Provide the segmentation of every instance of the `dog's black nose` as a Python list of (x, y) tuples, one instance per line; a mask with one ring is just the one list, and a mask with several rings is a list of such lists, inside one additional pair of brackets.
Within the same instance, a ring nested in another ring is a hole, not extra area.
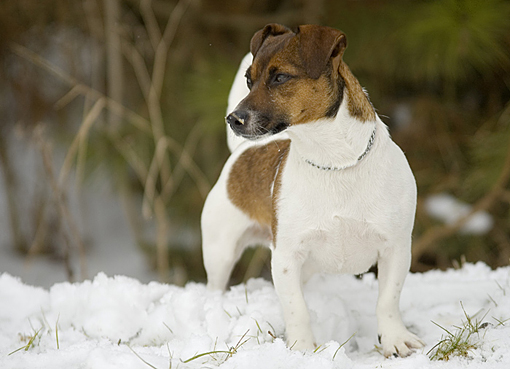
[(247, 122), (249, 115), (247, 112), (243, 111), (235, 111), (233, 112), (227, 116), (226, 120), (229, 125), (233, 128), (240, 128), (240, 127), (245, 125)]

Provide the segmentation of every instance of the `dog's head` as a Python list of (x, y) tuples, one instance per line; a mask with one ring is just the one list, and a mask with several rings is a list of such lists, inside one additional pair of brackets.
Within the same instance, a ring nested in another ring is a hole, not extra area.
[[(277, 24), (269, 24), (255, 34), (251, 41), (251, 52), (254, 58), (252, 64), (245, 73), (250, 92), (227, 118), (227, 122), (236, 134), (249, 138), (256, 138), (264, 135), (279, 133), (288, 127), (322, 119), (335, 117), (344, 97), (344, 90), (353, 88), (349, 101), (349, 110), (353, 116), (363, 121), (374, 117), (375, 113), (361, 87), (342, 60), (343, 54), (347, 44), (345, 34), (333, 28), (311, 25), (299, 26), (295, 32), (284, 26)], [(357, 102), (352, 98), (361, 93), (357, 98), (365, 101)]]

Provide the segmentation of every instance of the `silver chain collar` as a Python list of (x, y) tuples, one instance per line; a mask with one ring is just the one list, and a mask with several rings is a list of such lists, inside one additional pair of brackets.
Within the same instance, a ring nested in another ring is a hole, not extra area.
[(312, 161), (308, 159), (304, 158), (305, 162), (316, 168), (326, 171), (339, 171), (347, 169), (355, 166), (356, 165), (368, 154), (372, 147), (375, 140), (376, 130), (377, 126), (374, 126), (374, 129), (370, 137), (366, 148), (362, 154), (360, 155), (355, 163), (348, 165), (339, 167), (333, 166), (324, 166), (317, 164)]

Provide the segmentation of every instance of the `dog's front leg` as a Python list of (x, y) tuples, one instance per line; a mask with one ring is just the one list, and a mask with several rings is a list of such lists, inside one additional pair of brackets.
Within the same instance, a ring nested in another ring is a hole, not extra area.
[(411, 354), (411, 349), (424, 347), (424, 343), (418, 337), (407, 330), (401, 318), (399, 304), (401, 291), (406, 276), (409, 270), (411, 257), (410, 248), (410, 239), (406, 242), (387, 248), (380, 257), (378, 261), (378, 271), (379, 293), (376, 311), (378, 326), (379, 339), (383, 349), (383, 353), (386, 357), (398, 355), (404, 357)]
[(309, 312), (304, 299), (301, 283), (301, 271), (303, 263), (303, 258), (298, 253), (286, 252), (277, 246), (272, 255), (272, 273), (274, 285), (282, 307), (286, 328), (287, 343), (290, 348), (297, 350), (303, 350), (314, 349), (315, 346), (313, 334), (311, 329)]

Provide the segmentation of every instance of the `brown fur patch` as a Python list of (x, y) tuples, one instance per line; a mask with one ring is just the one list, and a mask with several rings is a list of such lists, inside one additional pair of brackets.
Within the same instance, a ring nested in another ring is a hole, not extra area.
[[(261, 146), (252, 147), (243, 152), (234, 164), (231, 169), (227, 184), (227, 192), (229, 197), (233, 204), (239, 208), (252, 219), (260, 224), (272, 227), (275, 215), (274, 208), (274, 198), (279, 182), (279, 176), (277, 176), (277, 171), (288, 152), (290, 144), (290, 140), (275, 140)], [(276, 180), (272, 195), (273, 182)]]
[(359, 82), (344, 62), (341, 62), (339, 66), (339, 72), (345, 82), (345, 86), (347, 91), (348, 107), (350, 115), (364, 122), (367, 121), (372, 121), (376, 119), (375, 111), (368, 97), (362, 88)]
[(262, 29), (255, 33), (251, 40), (250, 45), (250, 50), (253, 55), (256, 55), (259, 49), (266, 39), (271, 36), (276, 36), (281, 35), (287, 33), (293, 33), (290, 29), (282, 25), (273, 23), (267, 25)]
[(335, 85), (327, 77), (323, 75), (316, 79), (304, 78), (296, 79), (290, 83), (281, 86), (278, 96), (274, 96), (274, 102), (287, 110), (287, 115), (291, 117), (290, 124), (295, 125), (306, 123), (326, 117), (331, 106), (337, 98), (338, 92)]

